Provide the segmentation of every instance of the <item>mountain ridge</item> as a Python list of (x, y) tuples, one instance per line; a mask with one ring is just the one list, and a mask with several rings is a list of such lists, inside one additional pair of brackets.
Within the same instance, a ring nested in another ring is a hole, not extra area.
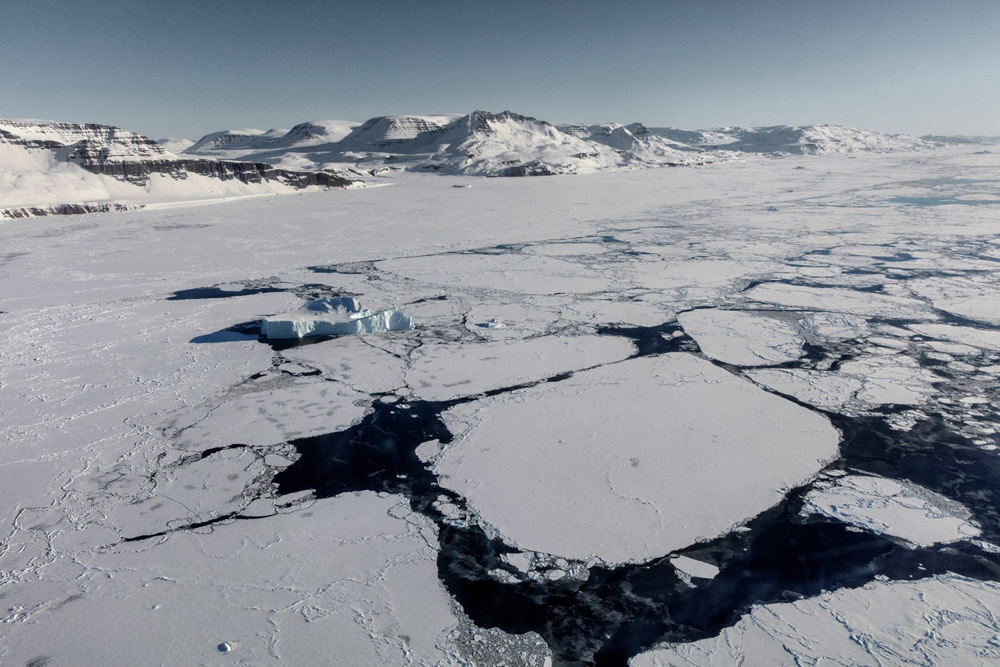
[[(593, 171), (687, 165), (733, 159), (743, 154), (812, 155), (892, 152), (927, 149), (949, 143), (897, 134), (885, 134), (836, 125), (780, 126), (749, 128), (731, 127), (696, 130), (648, 127), (642, 123), (620, 124), (557, 124), (509, 111), (495, 113), (479, 110), (463, 115), (454, 114), (377, 116), (357, 125), (339, 141), (304, 143), (284, 138), (273, 139), (270, 148), (259, 143), (228, 156), (292, 164), (300, 168), (354, 170), (370, 173), (399, 169), (468, 175), (492, 176), (584, 173)], [(195, 144), (186, 150), (186, 154), (213, 155), (218, 153)]]
[(340, 120), (306, 121), (286, 130), (231, 129), (209, 133), (194, 142), (184, 139), (153, 139), (112, 125), (26, 120), (0, 120), (0, 217), (121, 210), (170, 201), (199, 201), (224, 197), (290, 192), (307, 188), (348, 187), (359, 178), (378, 178), (397, 170), (471, 176), (536, 176), (698, 165), (737, 159), (749, 155), (769, 156), (883, 153), (924, 150), (956, 143), (986, 143), (988, 138), (924, 137), (880, 133), (837, 125), (775, 126), (752, 128), (728, 127), (700, 130), (648, 127), (642, 123), (556, 124), (507, 110), (499, 113), (477, 110), (467, 114), (377, 116), (362, 123)]

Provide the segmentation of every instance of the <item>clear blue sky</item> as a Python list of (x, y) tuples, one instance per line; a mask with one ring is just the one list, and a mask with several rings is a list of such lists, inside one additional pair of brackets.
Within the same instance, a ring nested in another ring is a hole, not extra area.
[(0, 116), (112, 123), (150, 135), (197, 138), (208, 131), (237, 127), (288, 127), (300, 121), (335, 118), (361, 121), (376, 115), (508, 109), (554, 122), (640, 122), (691, 128), (709, 126), (832, 123), (890, 132), (1000, 134), (1000, 0), (647, 0), (634, 2), (456, 1), (431, 0), (342, 2), (335, 1), (121, 0), (0, 0)]

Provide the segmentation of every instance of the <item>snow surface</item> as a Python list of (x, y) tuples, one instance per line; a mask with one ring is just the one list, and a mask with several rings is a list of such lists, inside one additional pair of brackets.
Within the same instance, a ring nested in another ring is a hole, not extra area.
[[(205, 173), (192, 172), (170, 149), (181, 148), (176, 140), (166, 140), (164, 145), (137, 134), (109, 126), (43, 122), (23, 122), (0, 120), (0, 217), (24, 217), (62, 212), (68, 206), (71, 212), (106, 210), (126, 210), (148, 206), (288, 193), (301, 189), (293, 184), (273, 179), (244, 180), (221, 177), (211, 169), (202, 169)], [(93, 172), (93, 166), (120, 166), (123, 175), (112, 175), (111, 171)], [(129, 176), (136, 173), (145, 165), (159, 165), (147, 177)]]
[(811, 126), (779, 126), (748, 128), (730, 127), (710, 130), (688, 131), (671, 128), (651, 128), (651, 132), (662, 137), (697, 147), (754, 153), (779, 153), (821, 155), (838, 153), (849, 154), (864, 152), (888, 152), (918, 150), (934, 147), (940, 143), (900, 134), (891, 135), (835, 125), (815, 125)]

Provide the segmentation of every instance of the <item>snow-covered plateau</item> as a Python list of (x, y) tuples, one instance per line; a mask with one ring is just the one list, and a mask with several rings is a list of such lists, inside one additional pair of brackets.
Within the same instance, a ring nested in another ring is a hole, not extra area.
[[(0, 232), (0, 664), (25, 666), (128, 665), (973, 665), (1000, 661), (1000, 153), (830, 128), (686, 131), (623, 126), (555, 126), (507, 113), (312, 122), (287, 130), (219, 132), (189, 146), (95, 125), (0, 123), (0, 204), (6, 209), (121, 202), (119, 211), (5, 219)], [(513, 166), (567, 173), (546, 178), (478, 178)], [(319, 174), (388, 187), (330, 187), (293, 176)], [(250, 168), (217, 165), (260, 165), (259, 180), (224, 177)], [(685, 168), (635, 169), (670, 162)]]

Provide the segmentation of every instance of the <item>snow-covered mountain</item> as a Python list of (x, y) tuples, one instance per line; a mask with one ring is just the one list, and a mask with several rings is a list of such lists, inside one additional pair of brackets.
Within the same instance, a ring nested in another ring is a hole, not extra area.
[(347, 146), (360, 146), (382, 148), (402, 144), (419, 138), (426, 139), (441, 133), (450, 123), (462, 117), (456, 113), (449, 115), (425, 116), (386, 116), (373, 118), (355, 127), (351, 133), (347, 135), (341, 143)]
[(497, 114), (479, 110), (468, 114), (380, 116), (361, 123), (339, 120), (305, 122), (286, 130), (231, 129), (211, 133), (194, 142), (177, 139), (154, 140), (113, 126), (39, 121), (0, 121), (0, 217), (126, 208), (170, 201), (183, 201), (287, 191), (314, 186), (344, 186), (353, 175), (364, 178), (398, 170), (477, 176), (516, 176), (584, 173), (600, 171), (703, 164), (734, 159), (742, 154), (799, 155), (878, 153), (927, 149), (954, 141), (885, 134), (832, 125), (690, 130), (646, 127), (642, 124), (559, 125), (507, 111)]
[(183, 138), (162, 138), (157, 140), (157, 143), (161, 145), (166, 150), (177, 155), (193, 145), (195, 142), (189, 139)]
[(258, 194), (288, 192), (312, 186), (341, 188), (351, 182), (341, 176), (325, 172), (310, 172), (276, 168), (266, 163), (177, 156), (152, 139), (114, 126), (36, 121), (0, 120), (0, 217), (9, 217), (128, 209), (155, 203), (199, 200)]
[(1000, 136), (990, 136), (976, 135), (972, 136), (954, 135), (922, 135), (920, 138), (926, 141), (953, 144), (962, 144), (966, 145), (970, 144), (993, 145), (1000, 144)]
[(183, 150), (184, 154), (211, 157), (221, 159), (237, 159), (251, 153), (274, 151), (282, 151), (340, 141), (346, 137), (359, 125), (355, 122), (338, 120), (303, 122), (290, 129), (273, 129), (265, 131), (253, 129), (240, 129), (219, 131), (206, 135)]
[[(479, 110), (467, 115), (380, 116), (357, 125), (341, 121), (305, 123), (285, 133), (234, 130), (212, 133), (187, 149), (184, 153), (268, 162), (292, 169), (339, 169), (371, 174), (398, 169), (481, 176), (544, 175), (697, 164), (732, 159), (741, 153), (790, 154), (867, 153), (921, 150), (941, 144), (905, 135), (890, 135), (839, 126), (781, 126), (757, 128), (730, 127), (706, 130), (682, 130), (674, 128), (649, 128), (640, 123), (591, 125), (574, 124), (558, 125), (507, 111), (497, 114)], [(338, 131), (306, 131), (311, 127), (336, 127)]]
[(686, 153), (696, 152), (701, 149), (657, 135), (640, 123), (633, 123), (628, 125), (611, 124), (586, 126), (576, 125), (564, 125), (559, 127), (564, 132), (605, 145), (629, 157), (634, 162), (657, 163), (684, 160)]
[(283, 136), (288, 131), (274, 129), (266, 131), (254, 129), (233, 129), (208, 134), (201, 138), (186, 150), (193, 154), (221, 157), (232, 151), (245, 151), (263, 146), (274, 140)]
[(812, 155), (866, 153), (883, 153), (926, 149), (936, 147), (941, 143), (901, 134), (886, 134), (836, 125), (811, 125), (807, 126), (775, 126), (750, 128), (730, 127), (696, 131), (680, 130), (673, 128), (651, 128), (651, 132), (661, 137), (703, 149), (751, 153), (794, 154), (808, 154)]
[[(476, 111), (467, 115), (401, 116), (376, 117), (358, 125), (340, 139), (331, 138), (328, 142), (290, 138), (296, 128), (283, 137), (263, 143), (255, 140), (243, 147), (233, 143), (226, 147), (230, 158), (265, 161), (291, 168), (329, 169), (351, 169), (374, 173), (387, 169), (398, 169), (481, 176), (509, 176), (578, 173), (638, 167), (701, 163), (721, 156), (709, 156), (699, 149), (673, 142), (654, 134), (641, 125), (561, 126), (507, 111), (498, 114)], [(185, 154), (218, 155), (212, 143), (227, 132), (212, 133), (186, 150)]]

